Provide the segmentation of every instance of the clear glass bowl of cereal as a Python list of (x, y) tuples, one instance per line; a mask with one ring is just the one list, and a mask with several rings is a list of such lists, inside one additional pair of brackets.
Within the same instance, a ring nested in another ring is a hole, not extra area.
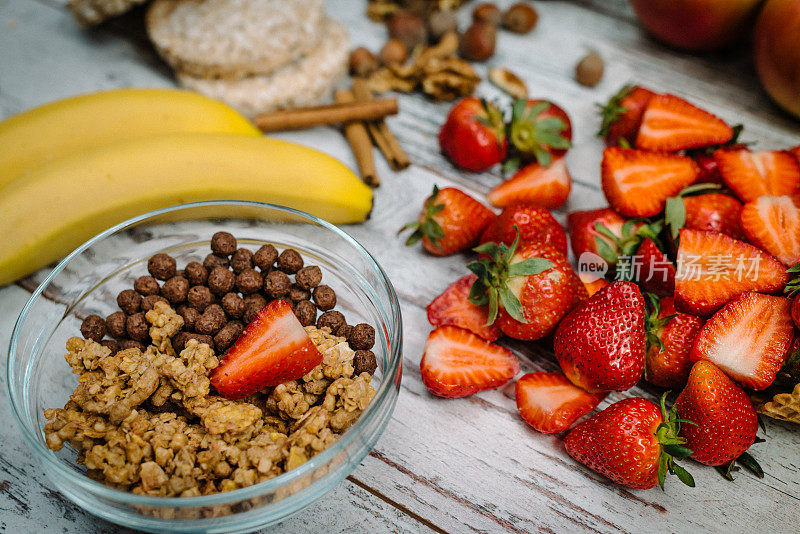
[[(124, 222), (91, 239), (58, 264), (27, 302), (12, 333), (7, 372), (11, 406), (28, 446), (56, 488), (87, 511), (112, 522), (147, 531), (196, 532), (244, 532), (280, 522), (322, 496), (355, 469), (379, 438), (392, 414), (400, 387), (402, 339), (401, 316), (396, 293), (382, 269), (364, 248), (338, 227), (296, 210), (262, 203), (225, 201), (186, 204), (149, 213)], [(208, 384), (214, 368), (245, 325), (265, 302), (286, 301), (324, 359), (303, 377), (236, 401), (220, 398)], [(211, 237), (225, 231), (237, 239), (233, 242)], [(300, 273), (298, 256), (307, 268)]]

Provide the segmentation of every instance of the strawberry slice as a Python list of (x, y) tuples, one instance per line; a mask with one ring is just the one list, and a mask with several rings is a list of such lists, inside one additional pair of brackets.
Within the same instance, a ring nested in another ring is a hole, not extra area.
[(648, 217), (656, 215), (664, 209), (667, 199), (675, 195), (695, 181), (699, 175), (699, 168), (692, 158), (673, 154), (656, 153), (619, 147), (609, 147), (604, 150), (601, 168), (601, 182), (604, 193), (610, 205), (621, 215), (632, 217)]
[(800, 191), (800, 164), (794, 156), (786, 151), (758, 151), (752, 152), (745, 148), (733, 150), (719, 150), (714, 153), (722, 177), (725, 183), (743, 202), (750, 202), (761, 196), (768, 195), (778, 196), (795, 194)]
[(561, 373), (536, 372), (526, 374), (517, 381), (515, 388), (515, 395), (517, 407), (523, 419), (537, 431), (545, 433), (554, 433), (561, 432), (569, 428), (578, 419), (594, 410), (605, 397), (605, 393), (589, 393), (575, 386)]
[(731, 301), (707, 321), (695, 339), (690, 358), (693, 362), (704, 360), (710, 361), (741, 385), (756, 390), (762, 390), (771, 385), (786, 358), (793, 339), (794, 329), (790, 313), (790, 302), (787, 298), (748, 292)]
[(748, 239), (751, 243), (768, 252), (788, 266), (800, 262), (800, 209), (789, 196), (763, 196), (745, 204), (740, 213), (741, 225)]
[(710, 315), (729, 301), (745, 292), (754, 291), (769, 293), (779, 293), (789, 278), (784, 265), (770, 255), (751, 245), (741, 242), (721, 233), (686, 229), (681, 229), (677, 259), (677, 270), (675, 280), (675, 298), (676, 306), (680, 311), (702, 316)]
[(634, 145), (644, 110), (652, 97), (655, 93), (643, 87), (626, 85), (601, 108), (602, 123), (598, 136), (604, 137), (607, 146), (619, 145), (626, 141), (628, 145)]
[(531, 163), (521, 168), (509, 179), (503, 182), (494, 188), (488, 193), (487, 198), (492, 205), (499, 207), (505, 207), (518, 202), (530, 202), (549, 209), (555, 209), (565, 204), (570, 193), (572, 181), (564, 157), (560, 156), (552, 160), (548, 167), (543, 166), (538, 163)]
[(505, 208), (496, 218), (491, 221), (481, 236), (480, 243), (492, 242), (505, 244), (511, 246), (519, 230), (520, 243), (533, 242), (540, 242), (548, 244), (560, 251), (566, 258), (567, 254), (567, 236), (563, 227), (546, 208), (530, 203), (517, 203)]
[(469, 331), (453, 326), (445, 326), (434, 329), (428, 337), (420, 364), (422, 380), (426, 387), (435, 395), (450, 398), (464, 397), (483, 390), (496, 388), (503, 385), (519, 371), (519, 365), (514, 355), (508, 349), (486, 341)]
[(211, 375), (211, 383), (222, 396), (231, 399), (239, 399), (263, 389), (300, 378), (322, 362), (322, 356), (293, 312), (291, 304), (284, 300), (274, 300), (262, 309), (253, 321), (248, 325)]
[(636, 141), (636, 147), (648, 150), (668, 152), (725, 143), (733, 137), (734, 130), (722, 120), (710, 113), (695, 106), (682, 98), (669, 94), (654, 95), (649, 101), (643, 114)]
[(488, 307), (476, 305), (468, 301), (469, 292), (473, 284), (477, 279), (476, 274), (470, 274), (459, 279), (450, 285), (426, 307), (429, 322), (433, 327), (451, 325), (461, 327), (474, 333), (490, 342), (500, 337), (501, 333), (496, 324), (487, 326), (489, 316)]
[[(636, 256), (634, 257), (639, 264), (638, 282), (643, 291), (650, 292), (660, 296), (669, 296), (673, 294), (674, 290), (676, 269), (672, 263), (666, 256), (657, 246), (653, 240), (646, 238), (640, 246)], [(636, 264), (631, 267), (636, 270)]]

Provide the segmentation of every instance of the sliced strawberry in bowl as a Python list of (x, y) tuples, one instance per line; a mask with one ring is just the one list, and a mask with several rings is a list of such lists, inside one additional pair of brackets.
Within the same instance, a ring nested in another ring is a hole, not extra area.
[(770, 255), (753, 246), (717, 232), (681, 229), (677, 259), (677, 269), (675, 281), (675, 302), (678, 310), (701, 316), (711, 315), (729, 301), (748, 291), (757, 291), (767, 293), (780, 293), (789, 278), (784, 265)]
[(493, 188), (487, 195), (489, 202), (496, 207), (505, 207), (518, 202), (529, 202), (550, 209), (558, 208), (566, 203), (571, 189), (572, 180), (564, 158), (558, 155), (547, 167), (536, 162), (527, 164), (518, 170), (512, 177)]
[(626, 85), (604, 105), (600, 106), (602, 122), (598, 135), (604, 138), (607, 146), (620, 145), (624, 142), (631, 146), (635, 144), (636, 139), (641, 122), (642, 115), (646, 106), (655, 93), (643, 87)]
[(702, 318), (676, 311), (672, 297), (655, 298), (652, 294), (648, 298), (648, 315), (646, 320), (647, 338), (647, 349), (645, 365), (645, 379), (656, 386), (668, 388), (684, 387), (693, 364), (690, 359), (690, 351), (696, 337), (704, 323)]
[(718, 164), (721, 175), (726, 185), (744, 202), (749, 202), (765, 195), (781, 196), (786, 195), (792, 195), (800, 192), (800, 163), (789, 151), (751, 151), (745, 147), (738, 149), (722, 149), (715, 152), (714, 157)]
[(302, 377), (322, 362), (322, 355), (316, 347), (295, 315), (291, 306), (286, 300), (274, 300), (262, 309), (224, 356), (220, 364), (211, 374), (211, 385), (223, 396), (230, 399), (239, 399), (263, 389)]
[(519, 230), (520, 243), (531, 242), (542, 242), (550, 245), (567, 256), (567, 236), (563, 227), (552, 215), (548, 209), (531, 203), (523, 202), (513, 204), (507, 207), (494, 219), (490, 222), (481, 236), (480, 243), (495, 242), (511, 246)]
[(751, 292), (747, 292), (727, 304), (707, 321), (697, 336), (690, 354), (691, 361), (707, 360), (713, 363), (742, 386), (761, 391), (771, 385), (788, 354), (795, 333), (790, 313), (790, 303), (787, 298)]
[(433, 327), (451, 325), (461, 327), (474, 333), (488, 341), (494, 341), (501, 336), (502, 331), (494, 324), (487, 326), (489, 315), (488, 307), (475, 305), (468, 300), (471, 287), (477, 279), (476, 274), (470, 274), (459, 279), (451, 284), (426, 307), (428, 321)]
[(578, 419), (594, 410), (605, 397), (605, 393), (591, 394), (575, 386), (561, 373), (536, 372), (523, 375), (516, 383), (515, 390), (516, 404), (522, 418), (537, 431), (545, 433), (557, 433), (568, 429)]
[(734, 136), (734, 130), (722, 120), (710, 113), (695, 106), (684, 99), (670, 94), (662, 94), (651, 97), (643, 114), (636, 141), (636, 148), (655, 151), (670, 152), (726, 143)]
[(433, 330), (428, 337), (420, 364), (422, 380), (426, 387), (435, 395), (448, 398), (465, 397), (484, 390), (500, 387), (513, 377), (519, 370), (518, 361), (511, 351), (494, 343), (490, 343), (469, 331), (453, 326), (443, 326)]
[(746, 203), (741, 211), (740, 217), (741, 225), (747, 237), (748, 241), (771, 254), (786, 265), (790, 266), (800, 262), (800, 209), (789, 196), (762, 196), (757, 199)]

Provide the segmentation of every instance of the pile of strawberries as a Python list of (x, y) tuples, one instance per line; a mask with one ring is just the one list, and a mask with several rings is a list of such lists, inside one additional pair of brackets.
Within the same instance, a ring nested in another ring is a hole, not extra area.
[[(569, 213), (567, 224), (572, 251), (580, 263), (602, 262), (607, 268), (606, 276), (578, 275), (567, 259), (567, 233), (547, 209), (566, 200), (514, 199), (498, 214), (456, 188), (436, 189), (426, 201), (407, 244), (421, 240), (428, 253), (446, 255), (472, 249), (479, 256), (466, 266), (472, 273), (454, 282), (426, 308), (432, 327), (420, 365), (423, 382), (435, 396), (460, 397), (505, 384), (520, 372), (515, 355), (496, 341), (503, 335), (522, 340), (542, 340), (551, 346), (563, 373), (528, 373), (516, 380), (515, 395), (521, 418), (541, 433), (569, 431), (564, 439), (568, 454), (618, 483), (639, 489), (662, 485), (668, 473), (693, 486), (692, 476), (675, 461), (688, 458), (717, 467), (728, 479), (737, 462), (763, 477), (759, 466), (747, 451), (757, 439), (758, 418), (747, 390), (791, 389), (800, 379), (800, 150), (755, 151), (737, 141), (740, 130), (675, 95), (654, 93), (641, 87), (626, 87), (602, 109), (602, 134), (607, 142), (601, 169), (603, 190), (610, 207)], [(470, 131), (482, 140), (489, 123), (497, 126), (487, 146), (501, 147), (488, 161), (500, 157), (513, 126), (502, 124), (491, 105), (469, 98), (454, 107), (439, 139), (460, 139), (452, 146), (442, 141), (443, 150), (458, 164), (486, 154), (468, 141)], [(682, 390), (668, 410), (666, 390), (659, 405), (642, 398), (625, 398), (571, 428), (582, 417), (593, 411), (610, 391), (627, 391), (643, 378), (656, 386)], [(526, 165), (546, 174), (564, 156), (542, 147), (549, 155)]]

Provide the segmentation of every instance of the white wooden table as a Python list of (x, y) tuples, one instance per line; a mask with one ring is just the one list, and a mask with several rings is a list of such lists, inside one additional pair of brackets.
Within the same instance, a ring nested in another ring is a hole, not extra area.
[[(418, 96), (400, 96), (401, 114), (389, 121), (414, 163), (400, 175), (392, 173), (378, 154), (378, 170), (385, 184), (377, 190), (373, 217), (364, 224), (345, 228), (382, 262), (401, 298), (404, 318), (404, 380), (394, 417), (375, 449), (355, 472), (324, 499), (276, 529), (287, 532), (363, 532), (386, 531), (435, 532), (698, 531), (797, 531), (800, 511), (800, 427), (767, 422), (767, 441), (753, 449), (767, 474), (763, 481), (741, 472), (734, 483), (724, 481), (713, 469), (693, 464), (697, 489), (670, 484), (666, 490), (630, 491), (583, 468), (565, 453), (560, 437), (537, 434), (519, 418), (513, 400), (497, 390), (456, 401), (433, 398), (420, 381), (418, 364), (428, 327), (423, 307), (450, 282), (463, 274), (466, 255), (437, 259), (403, 246), (394, 232), (413, 217), (434, 183), (457, 186), (479, 196), (500, 180), (497, 172), (474, 175), (458, 172), (440, 156), (435, 136), (450, 105), (431, 103)], [(742, 122), (747, 126), (745, 139), (770, 148), (800, 144), (800, 123), (781, 114), (760, 90), (746, 51), (726, 56), (698, 57), (674, 53), (643, 36), (624, 0), (536, 1), (541, 20), (532, 35), (500, 34), (497, 54), (487, 65), (508, 66), (525, 79), (533, 96), (552, 99), (565, 107), (574, 122), (574, 146), (567, 157), (575, 183), (569, 204), (555, 214), (562, 220), (567, 211), (605, 205), (598, 186), (601, 143), (593, 136), (598, 124), (594, 106), (628, 80), (684, 96), (733, 123)], [(49, 101), (78, 93), (125, 86), (172, 86), (169, 69), (156, 58), (135, 15), (91, 31), (79, 31), (59, 0), (0, 0), (0, 118)], [(0, 406), (0, 532), (116, 533), (118, 527), (91, 517), (60, 496), (32, 460), (12, 420), (7, 400), (2, 394)], [(329, 0), (329, 7), (350, 30), (353, 42), (377, 49), (384, 40), (384, 28), (365, 19), (363, 1)], [(0, 343), (4, 359), (15, 319), (43, 273), (0, 289)], [(323, 128), (280, 136), (315, 147), (355, 166), (343, 137), (334, 129)], [(572, 79), (573, 66), (591, 47), (599, 50), (606, 60), (606, 77), (596, 89), (581, 88)], [(556, 369), (552, 355), (533, 344), (513, 343), (524, 371)], [(644, 385), (624, 394), (655, 398), (657, 391)], [(483, 96), (501, 96), (485, 81), (478, 90)], [(612, 394), (601, 407), (624, 396)], [(469, 16), (468, 7), (461, 12), (464, 24)], [(5, 391), (4, 365), (0, 377)]]

